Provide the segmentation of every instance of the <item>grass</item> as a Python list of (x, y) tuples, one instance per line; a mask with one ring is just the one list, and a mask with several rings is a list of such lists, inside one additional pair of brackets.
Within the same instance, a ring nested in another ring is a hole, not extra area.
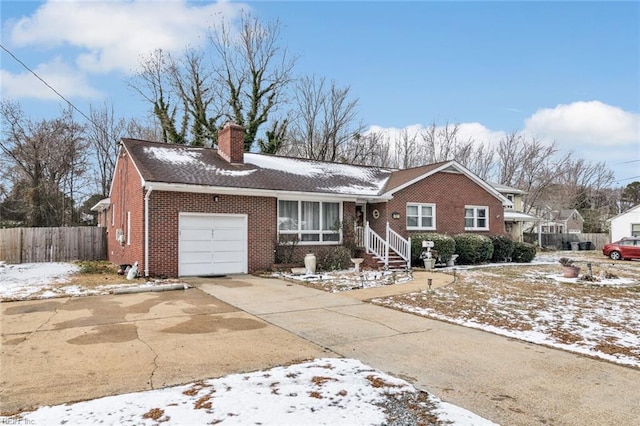
[(117, 274), (119, 267), (107, 261), (77, 261), (73, 263), (79, 267), (79, 272), (71, 276), (69, 280), (66, 284), (77, 285), (87, 288), (94, 288), (101, 285), (119, 284), (127, 282), (126, 277), (122, 275)]
[(472, 324), (494, 327), (505, 330), (530, 331), (546, 335), (549, 343), (565, 345), (577, 345), (601, 353), (640, 362), (640, 350), (637, 331), (640, 327), (640, 262), (596, 262), (587, 257), (576, 262), (586, 273), (586, 262), (591, 263), (594, 275), (598, 276), (603, 271), (625, 278), (635, 280), (635, 285), (620, 287), (600, 285), (588, 282), (562, 283), (555, 280), (553, 276), (561, 275), (561, 265), (496, 266), (458, 271), (458, 278), (454, 284), (431, 291), (394, 296), (374, 301), (376, 303), (433, 318), (461, 324)]

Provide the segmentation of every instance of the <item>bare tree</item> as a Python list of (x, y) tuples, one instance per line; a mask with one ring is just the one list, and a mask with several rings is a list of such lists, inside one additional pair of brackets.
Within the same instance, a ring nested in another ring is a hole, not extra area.
[(283, 101), (285, 90), (291, 81), (291, 75), (296, 59), (288, 55), (287, 51), (279, 46), (280, 24), (277, 20), (263, 24), (255, 17), (243, 13), (240, 20), (240, 26), (238, 35), (224, 24), (210, 34), (211, 44), (221, 63), (214, 69), (225, 101), (229, 109), (227, 113), (228, 118), (245, 128), (245, 151), (249, 151), (256, 140), (260, 126), (267, 122), (270, 113), (274, 112)]
[[(185, 144), (187, 139), (187, 130), (189, 118), (187, 114), (187, 101), (178, 97), (180, 111), (172, 99), (176, 97), (172, 90), (171, 76), (175, 74), (170, 71), (174, 66), (173, 59), (159, 49), (140, 59), (141, 70), (128, 82), (129, 86), (151, 104), (153, 113), (159, 122), (162, 129), (162, 141), (166, 143), (174, 143)], [(180, 123), (175, 122), (179, 110), (182, 115)]]
[(351, 162), (355, 158), (361, 158), (361, 154), (355, 151), (355, 145), (350, 144), (363, 133), (364, 126), (357, 122), (357, 99), (351, 99), (349, 93), (349, 87), (340, 88), (333, 82), (327, 84), (325, 78), (313, 76), (300, 79), (296, 84), (294, 114), (291, 126), (290, 141), (287, 152), (295, 156), (317, 160)]
[(18, 190), (12, 193), (19, 195), (27, 226), (57, 226), (70, 224), (75, 222), (74, 198), (84, 183), (83, 176), (87, 169), (86, 158), (86, 145), (84, 141), (82, 127), (74, 121), (71, 111), (66, 109), (59, 118), (33, 122), (25, 116), (20, 106), (10, 101), (0, 102), (0, 113), (3, 124), (3, 137), (0, 143), (0, 148), (6, 157), (6, 163), (11, 171), (11, 185)]
[(91, 120), (86, 129), (86, 133), (87, 139), (91, 146), (95, 159), (96, 177), (100, 195), (104, 197), (108, 196), (118, 154), (118, 144), (121, 138), (127, 136), (126, 121), (122, 118), (116, 118), (113, 105), (105, 103), (100, 109), (90, 106), (89, 116)]
[(425, 164), (425, 158), (418, 144), (417, 133), (410, 135), (407, 129), (405, 127), (400, 133), (393, 143), (395, 156), (395, 163), (396, 167), (403, 169)]
[(182, 101), (187, 115), (188, 120), (191, 124), (191, 139), (190, 144), (196, 146), (209, 146), (216, 142), (219, 122), (223, 115), (221, 106), (214, 102), (222, 98), (223, 94), (215, 82), (213, 71), (207, 68), (203, 52), (188, 48), (180, 61), (176, 61), (170, 58), (168, 68), (174, 90)]
[[(182, 56), (176, 58), (158, 49), (141, 60), (141, 71), (129, 81), (129, 86), (152, 105), (153, 111), (162, 128), (162, 141), (200, 146), (211, 146), (217, 144), (217, 133), (227, 119), (245, 127), (245, 150), (249, 151), (257, 139), (258, 132), (283, 101), (295, 62), (279, 44), (280, 24), (277, 20), (264, 24), (249, 14), (242, 14), (238, 30), (223, 23), (209, 33), (209, 45), (206, 50), (202, 49), (187, 48)], [(272, 137), (286, 129), (281, 122), (270, 129)]]
[(498, 162), (497, 167), (497, 173), (500, 179), (500, 183), (518, 188), (526, 192), (525, 199), (525, 209), (528, 213), (537, 205), (541, 204), (549, 195), (554, 193), (562, 175), (571, 157), (570, 153), (559, 157), (556, 142), (546, 146), (541, 140), (532, 137), (528, 139), (518, 132), (513, 132), (501, 139), (497, 151)]

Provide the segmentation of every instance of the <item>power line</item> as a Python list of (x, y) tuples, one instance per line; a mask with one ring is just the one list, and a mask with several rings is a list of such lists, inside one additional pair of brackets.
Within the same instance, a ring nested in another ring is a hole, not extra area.
[(70, 106), (81, 115), (90, 122), (98, 127), (100, 127), (89, 117), (82, 111), (78, 108), (70, 101), (61, 94), (47, 82), (28, 66), (8, 49), (0, 43), (0, 47), (6, 52), (17, 62), (21, 65), (28, 71), (32, 74), (46, 86), (62, 99)]
[(636, 176), (632, 177), (623, 179), (616, 180), (616, 182), (621, 182), (629, 180), (638, 179), (640, 179), (640, 176)]

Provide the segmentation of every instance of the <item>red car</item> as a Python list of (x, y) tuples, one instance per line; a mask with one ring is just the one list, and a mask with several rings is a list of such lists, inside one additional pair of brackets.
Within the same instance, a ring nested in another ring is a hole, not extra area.
[(602, 251), (604, 255), (614, 260), (635, 259), (640, 259), (640, 237), (625, 237), (618, 241), (604, 245)]

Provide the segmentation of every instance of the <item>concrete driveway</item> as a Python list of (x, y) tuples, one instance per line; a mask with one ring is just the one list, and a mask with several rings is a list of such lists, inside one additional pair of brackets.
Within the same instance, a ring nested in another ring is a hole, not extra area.
[[(640, 425), (640, 370), (471, 329), (425, 318), (362, 302), (366, 299), (388, 295), (391, 290), (399, 293), (424, 289), (424, 276), (408, 284), (332, 294), (272, 279), (241, 277), (242, 286), (228, 285), (235, 280), (226, 279), (202, 281), (195, 284), (202, 290), (253, 315), (342, 356), (358, 359), (364, 363), (410, 382), (417, 387), (493, 421), (505, 425)], [(433, 274), (435, 285), (443, 285), (442, 274)]]
[[(0, 351), (0, 412), (9, 413), (37, 406), (58, 404), (116, 394), (153, 389), (239, 372), (258, 370), (314, 358), (335, 355), (318, 346), (225, 303), (197, 289), (178, 291), (70, 298), (4, 303), (0, 304), (2, 344)], [(223, 283), (228, 286), (245, 286), (237, 280)]]

